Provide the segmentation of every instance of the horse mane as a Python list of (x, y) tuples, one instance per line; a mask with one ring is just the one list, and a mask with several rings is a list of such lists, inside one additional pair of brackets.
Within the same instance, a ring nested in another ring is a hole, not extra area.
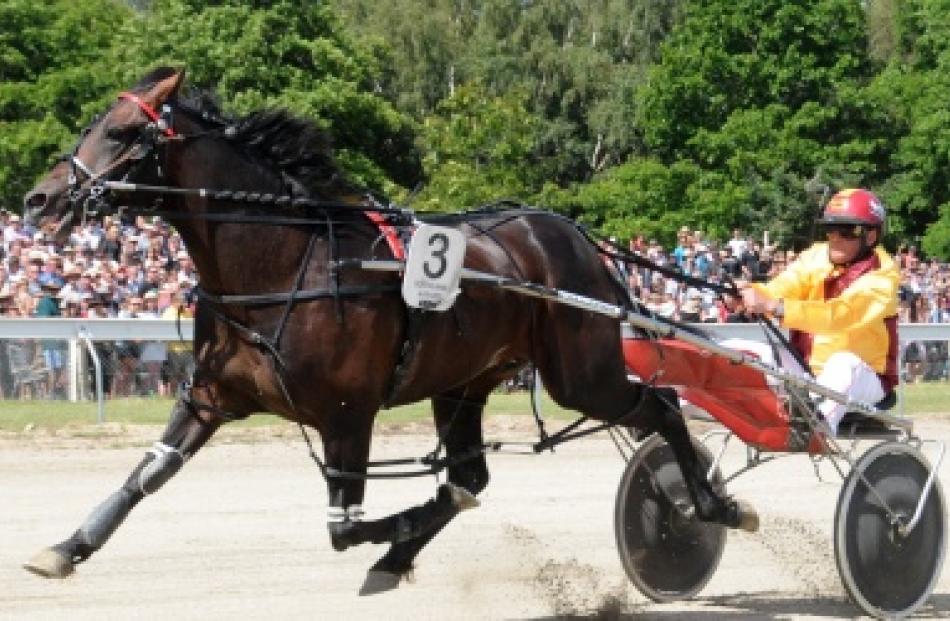
[[(243, 117), (229, 118), (222, 113), (217, 96), (212, 90), (188, 86), (181, 89), (178, 95), (178, 105), (187, 112), (223, 129), (225, 138), (254, 159), (290, 178), (310, 193), (318, 196), (335, 195), (359, 192), (348, 180), (334, 157), (330, 134), (311, 120), (296, 116), (284, 109), (267, 109), (255, 111)], [(171, 67), (158, 67), (143, 77), (131, 89), (138, 92), (146, 90), (158, 82), (176, 74), (178, 70)]]
[(311, 191), (319, 195), (352, 193), (357, 190), (345, 177), (334, 156), (329, 134), (316, 126), (315, 122), (298, 117), (283, 109), (256, 111), (231, 123), (226, 134), (230, 141), (239, 145), (252, 155), (263, 159)]

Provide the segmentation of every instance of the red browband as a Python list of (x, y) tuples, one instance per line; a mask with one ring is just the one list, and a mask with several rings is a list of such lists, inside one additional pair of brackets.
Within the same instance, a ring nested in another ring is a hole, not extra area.
[[(155, 110), (155, 109), (135, 94), (128, 92), (120, 92), (117, 99), (125, 99), (134, 102), (154, 123), (159, 123), (161, 119), (160, 115)], [(169, 137), (174, 137), (176, 132), (170, 127), (164, 127), (163, 130), (164, 134)]]

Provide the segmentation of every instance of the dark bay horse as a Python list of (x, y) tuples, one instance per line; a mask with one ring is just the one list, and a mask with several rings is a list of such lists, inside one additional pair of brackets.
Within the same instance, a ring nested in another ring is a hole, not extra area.
[[(535, 364), (553, 400), (592, 418), (661, 434), (673, 448), (701, 519), (750, 528), (755, 512), (714, 492), (694, 452), (682, 417), (668, 395), (628, 380), (616, 319), (486, 286), (466, 286), (448, 312), (410, 311), (398, 295), (398, 274), (346, 268), (346, 259), (393, 259), (393, 251), (369, 216), (378, 204), (344, 180), (322, 135), (313, 125), (282, 112), (264, 111), (233, 120), (222, 119), (208, 98), (182, 88), (183, 72), (161, 67), (141, 79), (84, 132), (71, 156), (53, 169), (24, 199), (28, 218), (63, 237), (84, 207), (105, 201), (103, 181), (149, 184), (149, 188), (112, 189), (123, 206), (153, 211), (177, 227), (199, 271), (201, 292), (195, 322), (196, 371), (177, 401), (163, 435), (119, 489), (97, 506), (70, 538), (41, 552), (25, 566), (41, 576), (65, 576), (100, 548), (141, 499), (159, 489), (227, 421), (269, 411), (318, 431), (323, 443), (324, 474), (328, 484), (330, 542), (337, 551), (364, 542), (391, 544), (370, 571), (364, 592), (394, 587), (424, 545), (479, 493), (488, 482), (481, 427), (482, 410), (492, 389), (530, 362)], [(467, 236), (466, 267), (577, 293), (618, 305), (627, 302), (591, 243), (570, 220), (537, 210), (512, 209), (446, 220)], [(383, 519), (363, 520), (362, 505), (374, 417), (381, 408), (431, 398), (436, 428), (449, 460), (448, 479), (429, 501)]]

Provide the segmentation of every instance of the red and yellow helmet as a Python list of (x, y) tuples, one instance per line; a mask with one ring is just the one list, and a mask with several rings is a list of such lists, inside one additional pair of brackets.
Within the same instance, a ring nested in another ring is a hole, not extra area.
[(819, 221), (822, 224), (850, 224), (863, 225), (871, 227), (882, 227), (885, 221), (885, 206), (875, 194), (865, 189), (845, 189), (836, 193), (827, 204)]

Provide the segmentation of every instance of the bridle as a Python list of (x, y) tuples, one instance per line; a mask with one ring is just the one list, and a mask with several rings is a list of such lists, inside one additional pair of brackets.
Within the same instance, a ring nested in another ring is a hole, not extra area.
[[(96, 117), (83, 131), (71, 154), (64, 157), (70, 164), (68, 201), (74, 212), (93, 214), (118, 211), (112, 204), (110, 192), (114, 190), (127, 194), (146, 194), (155, 197), (148, 207), (137, 207), (129, 212), (170, 218), (283, 225), (303, 225), (326, 222), (329, 217), (347, 219), (360, 218), (369, 213), (378, 214), (395, 225), (410, 225), (413, 220), (413, 211), (399, 207), (381, 204), (372, 194), (365, 196), (363, 202), (357, 204), (301, 196), (296, 190), (296, 182), (289, 183), (290, 192), (285, 194), (263, 193), (203, 188), (181, 188), (170, 185), (165, 178), (168, 145), (203, 138), (228, 139), (234, 130), (226, 120), (203, 111), (192, 111), (204, 122), (213, 124), (213, 128), (185, 134), (175, 130), (173, 112), (176, 107), (190, 111), (180, 103), (170, 100), (163, 104), (160, 113), (133, 92), (121, 92), (117, 99), (132, 101), (150, 120), (126, 146), (115, 160), (99, 171), (95, 171), (77, 155), (85, 138), (100, 119)], [(257, 215), (212, 212), (195, 215), (160, 210), (163, 196), (197, 196), (212, 202), (226, 202), (283, 208), (316, 209), (321, 213), (298, 216), (286, 216), (272, 213)], [(151, 163), (154, 184), (132, 183), (146, 168), (146, 163)], [(126, 163), (131, 163), (118, 180), (109, 177)]]
[(96, 171), (79, 157), (79, 150), (88, 134), (98, 121), (98, 117), (82, 132), (79, 140), (68, 157), (70, 168), (68, 179), (69, 190), (68, 199), (74, 212), (82, 210), (84, 214), (98, 213), (110, 207), (107, 196), (109, 176), (125, 165), (130, 164), (119, 181), (125, 181), (139, 172), (146, 162), (152, 160), (157, 178), (163, 178), (164, 147), (169, 141), (185, 139), (173, 130), (172, 107), (168, 104), (163, 105), (161, 114), (136, 94), (127, 91), (119, 94), (117, 99), (131, 101), (151, 120), (124, 148), (118, 157), (101, 170)]

